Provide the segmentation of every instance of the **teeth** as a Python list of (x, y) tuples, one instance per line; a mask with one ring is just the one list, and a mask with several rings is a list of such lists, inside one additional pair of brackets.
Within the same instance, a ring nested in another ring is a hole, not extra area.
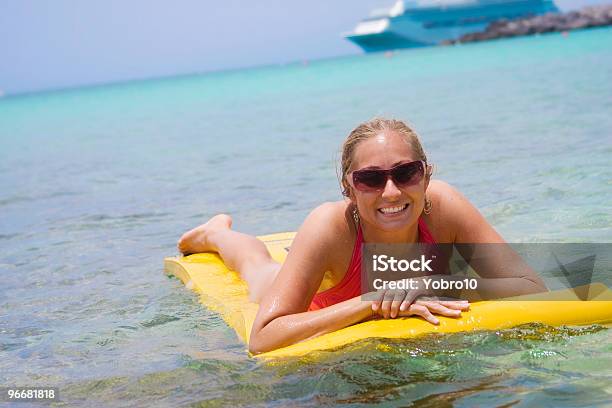
[(386, 214), (391, 214), (399, 212), (403, 210), (406, 206), (406, 205), (402, 206), (393, 207), (385, 208), (381, 208), (380, 211)]

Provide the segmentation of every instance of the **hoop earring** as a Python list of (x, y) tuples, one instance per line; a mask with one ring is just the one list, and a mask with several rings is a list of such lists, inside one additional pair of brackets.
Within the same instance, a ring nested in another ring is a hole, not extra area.
[(356, 226), (358, 226), (360, 222), (360, 219), (358, 211), (356, 207), (357, 206), (355, 206), (352, 211), (352, 215), (355, 222)]
[(424, 214), (428, 215), (431, 214), (433, 205), (432, 204), (431, 200), (428, 199), (426, 195), (425, 197), (425, 203), (424, 208), (423, 210)]

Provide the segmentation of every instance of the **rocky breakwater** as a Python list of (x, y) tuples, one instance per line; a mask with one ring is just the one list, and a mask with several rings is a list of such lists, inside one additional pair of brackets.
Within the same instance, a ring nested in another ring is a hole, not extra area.
[(593, 6), (584, 8), (578, 11), (573, 11), (566, 13), (550, 13), (543, 15), (526, 18), (511, 20), (500, 20), (490, 23), (485, 31), (466, 34), (456, 40), (447, 40), (441, 43), (444, 45), (482, 41), (503, 38), (537, 34), (553, 32), (563, 32), (578, 29), (612, 25), (612, 5), (605, 5), (601, 6)]

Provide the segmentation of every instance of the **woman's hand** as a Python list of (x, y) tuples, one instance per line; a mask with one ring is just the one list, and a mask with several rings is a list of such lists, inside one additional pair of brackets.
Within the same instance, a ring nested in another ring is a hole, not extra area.
[(462, 300), (442, 300), (432, 297), (426, 297), (426, 293), (421, 290), (384, 290), (376, 292), (377, 299), (371, 302), (372, 311), (386, 319), (414, 315), (418, 315), (433, 324), (438, 324), (439, 320), (433, 315), (436, 314), (451, 317), (457, 317), (461, 316), (461, 311), (469, 310), (469, 302)]
[(404, 316), (417, 315), (422, 317), (427, 321), (435, 325), (439, 324), (439, 320), (434, 314), (455, 318), (461, 316), (461, 312), (469, 309), (469, 302), (464, 300), (442, 300), (423, 297), (418, 299), (404, 311), (400, 310), (399, 317)]

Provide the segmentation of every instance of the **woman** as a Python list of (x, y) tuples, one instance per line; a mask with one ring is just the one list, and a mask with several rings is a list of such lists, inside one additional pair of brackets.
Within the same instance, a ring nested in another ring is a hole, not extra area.
[[(467, 199), (445, 182), (430, 180), (431, 169), (417, 135), (405, 123), (395, 120), (375, 119), (360, 125), (350, 133), (343, 146), (341, 166), (343, 192), (346, 200), (323, 204), (312, 211), (298, 231), (285, 262), (281, 265), (273, 260), (262, 242), (251, 236), (231, 230), (231, 217), (219, 214), (206, 223), (184, 234), (179, 241), (178, 248), (184, 254), (211, 251), (218, 252), (228, 267), (239, 272), (248, 284), (251, 298), (260, 304), (250, 337), (249, 348), (252, 353), (264, 352), (337, 330), (378, 315), (384, 318), (417, 315), (436, 325), (438, 321), (434, 314), (456, 317), (470, 306), (466, 301), (446, 301), (418, 298), (423, 292), (415, 290), (382, 293), (376, 301), (362, 301), (360, 279), (361, 243), (504, 243), (502, 238)], [(500, 295), (517, 295), (511, 288), (520, 287), (523, 294), (545, 290), (543, 283), (534, 273), (522, 271), (520, 277), (511, 272), (498, 272), (488, 284), (496, 288)], [(317, 293), (327, 270), (334, 285), (331, 289)]]

